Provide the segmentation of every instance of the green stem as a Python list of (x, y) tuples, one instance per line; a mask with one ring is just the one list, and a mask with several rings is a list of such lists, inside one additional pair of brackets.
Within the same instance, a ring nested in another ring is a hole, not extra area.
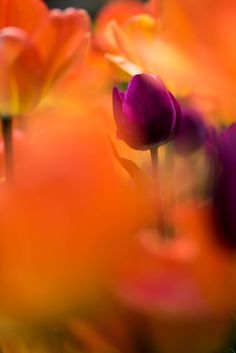
[(13, 150), (13, 142), (12, 138), (13, 130), (13, 124), (12, 117), (10, 116), (3, 116), (2, 119), (2, 132), (4, 145), (5, 155), (5, 166), (6, 180), (8, 184), (12, 184), (14, 177), (14, 171)]
[(150, 149), (150, 150), (152, 169), (153, 184), (154, 194), (156, 204), (157, 212), (157, 225), (158, 229), (165, 239), (166, 237), (166, 227), (164, 214), (162, 198), (160, 187), (159, 170), (159, 164), (158, 147), (154, 147)]

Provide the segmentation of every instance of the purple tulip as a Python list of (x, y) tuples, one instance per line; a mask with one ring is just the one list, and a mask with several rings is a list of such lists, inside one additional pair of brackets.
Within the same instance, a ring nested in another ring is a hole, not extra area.
[(182, 154), (186, 154), (193, 153), (204, 145), (207, 140), (209, 134), (209, 130), (203, 119), (201, 114), (196, 110), (192, 108), (182, 107), (181, 112), (182, 110), (182, 118), (180, 124), (179, 130), (176, 136), (175, 143), (175, 148), (177, 153)]
[(174, 138), (178, 130), (181, 113), (179, 105), (177, 101), (171, 93), (167, 89), (161, 80), (157, 76), (150, 74), (140, 74), (134, 76), (131, 80), (126, 91), (120, 92), (116, 86), (113, 90), (113, 111), (117, 129), (117, 137), (123, 140), (132, 148), (140, 150), (145, 150), (153, 148), (163, 144)]
[(219, 227), (217, 234), (218, 238), (221, 242), (221, 243), (234, 250), (236, 249), (236, 122), (226, 130), (220, 136), (218, 144), (218, 167), (219, 173), (216, 183), (214, 198), (214, 203), (216, 214), (216, 220)]

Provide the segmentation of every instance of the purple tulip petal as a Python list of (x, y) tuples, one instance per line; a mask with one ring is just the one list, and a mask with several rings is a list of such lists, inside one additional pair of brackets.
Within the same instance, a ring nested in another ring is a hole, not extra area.
[(235, 251), (236, 247), (236, 219), (235, 215), (236, 203), (236, 124), (234, 124), (221, 134), (218, 145), (219, 151), (220, 172), (217, 179), (214, 197), (214, 203), (216, 214), (216, 219), (218, 226), (218, 230), (217, 234), (218, 238), (222, 244)]
[(197, 150), (204, 145), (207, 141), (209, 134), (209, 128), (205, 123), (201, 114), (196, 110), (190, 107), (183, 107), (182, 110), (182, 118), (180, 124), (179, 130), (175, 140), (175, 145), (176, 151), (180, 154), (188, 154), (193, 152)]
[(134, 76), (131, 81), (126, 92), (124, 102), (123, 108), (123, 112), (127, 118), (131, 121), (137, 121), (141, 123), (145, 123), (148, 121), (152, 122), (156, 120), (158, 116), (168, 113), (172, 116), (174, 109), (173, 105), (168, 92), (161, 81), (153, 75), (149, 74), (143, 74)]
[(172, 130), (172, 134), (171, 139), (175, 137), (176, 136), (179, 129), (182, 117), (182, 113), (181, 108), (179, 103), (172, 93), (169, 90), (168, 92), (169, 94), (175, 109), (176, 113), (176, 120), (173, 120)]
[(181, 112), (178, 104), (174, 97), (170, 94), (160, 79), (152, 74), (140, 74), (133, 77), (130, 82), (125, 95), (121, 94), (116, 88), (113, 92), (113, 107), (115, 119), (117, 126), (117, 136), (122, 139), (132, 148), (144, 150), (167, 142), (176, 135), (178, 127), (178, 121), (180, 118)]

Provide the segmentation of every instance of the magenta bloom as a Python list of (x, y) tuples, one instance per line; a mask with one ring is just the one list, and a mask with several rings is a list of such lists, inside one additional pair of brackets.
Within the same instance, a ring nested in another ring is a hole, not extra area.
[(218, 237), (222, 244), (223, 244), (234, 250), (236, 249), (236, 212), (235, 214), (236, 206), (236, 122), (229, 127), (220, 135), (218, 143), (218, 176), (216, 182), (214, 197), (214, 203), (216, 214), (216, 220), (219, 227)]
[(142, 150), (146, 150), (163, 144), (174, 138), (178, 130), (181, 114), (180, 107), (177, 101), (171, 93), (167, 89), (161, 80), (153, 74), (140, 74), (134, 76), (131, 80), (126, 91), (122, 92), (115, 86), (113, 90), (113, 112), (117, 128), (117, 137), (123, 140), (132, 148)]

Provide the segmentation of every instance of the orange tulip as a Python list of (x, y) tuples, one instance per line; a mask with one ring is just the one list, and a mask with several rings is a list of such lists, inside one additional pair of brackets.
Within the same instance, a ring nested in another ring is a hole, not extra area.
[[(206, 1), (202, 0), (197, 2), (185, 0), (167, 0), (162, 2), (154, 1), (148, 1), (148, 12), (145, 7), (140, 13), (126, 12), (130, 14), (120, 21), (118, 16), (112, 12), (103, 29), (99, 26), (109, 46), (103, 49), (107, 54), (106, 56), (113, 64), (131, 75), (146, 71), (158, 74), (165, 80), (172, 91), (182, 96), (193, 96), (193, 103), (200, 105), (209, 116), (216, 115), (232, 121), (235, 115), (235, 108), (234, 99), (236, 90), (235, 73), (235, 20), (236, 6), (233, 0)], [(159, 33), (155, 29), (159, 27)]]
[(140, 14), (144, 12), (147, 13), (149, 12), (149, 8), (145, 5), (139, 1), (135, 0), (117, 0), (109, 3), (104, 6), (100, 11), (98, 15), (96, 20), (95, 33), (95, 43), (101, 48), (105, 50), (111, 47), (107, 39), (106, 32), (106, 27), (108, 23), (112, 20), (116, 20), (121, 26), (132, 16)]
[(18, 0), (3, 0), (0, 5), (0, 63), (1, 67), (0, 74), (0, 116), (14, 116), (22, 114), (32, 109), (47, 92), (54, 83), (59, 79), (75, 60), (80, 58), (88, 44), (89, 34), (89, 18), (87, 14), (84, 10), (69, 9), (63, 12), (58, 10), (49, 11), (45, 5), (39, 0), (26, 0), (24, 3), (24, 11), (21, 10), (22, 2)]
[(102, 48), (106, 54), (106, 58), (113, 64), (113, 66), (120, 69), (120, 78), (122, 74), (124, 72), (132, 76), (144, 72), (150, 72), (160, 75), (165, 81), (173, 92), (180, 94), (184, 94), (189, 93), (190, 89), (194, 84), (193, 69), (191, 61), (187, 58), (183, 52), (179, 50), (163, 38), (162, 27), (161, 9), (158, 1), (150, 1), (137, 12), (128, 11), (120, 20), (118, 8), (117, 13), (110, 11), (105, 7), (101, 14), (107, 14), (106, 21), (102, 22), (103, 16), (97, 18), (97, 31), (103, 39), (103, 44)]

